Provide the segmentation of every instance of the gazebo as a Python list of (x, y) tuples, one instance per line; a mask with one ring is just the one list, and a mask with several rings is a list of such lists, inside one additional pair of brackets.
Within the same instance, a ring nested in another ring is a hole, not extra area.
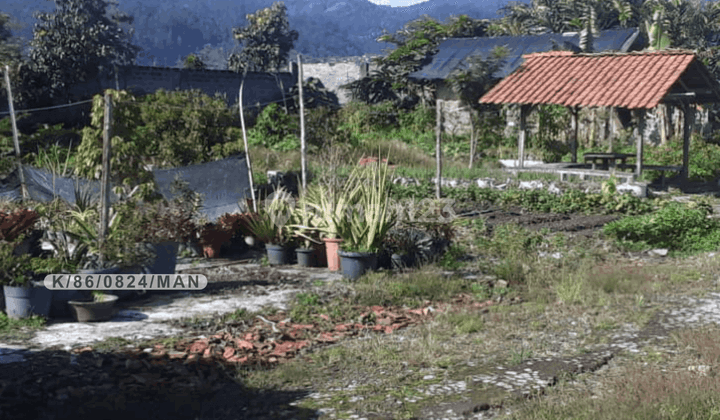
[(543, 104), (554, 104), (568, 107), (571, 112), (572, 136), (572, 162), (577, 162), (577, 116), (579, 107), (616, 107), (630, 109), (638, 117), (639, 135), (637, 139), (636, 176), (640, 176), (642, 172), (644, 110), (651, 109), (662, 103), (683, 108), (684, 132), (682, 176), (688, 178), (690, 126), (694, 113), (691, 104), (715, 103), (720, 101), (720, 86), (692, 50), (664, 50), (645, 52), (584, 54), (561, 51), (524, 55), (524, 64), (480, 98), (479, 102), (489, 104), (518, 104), (521, 110), (519, 129), (519, 167), (523, 168), (526, 133), (526, 118), (532, 107)]

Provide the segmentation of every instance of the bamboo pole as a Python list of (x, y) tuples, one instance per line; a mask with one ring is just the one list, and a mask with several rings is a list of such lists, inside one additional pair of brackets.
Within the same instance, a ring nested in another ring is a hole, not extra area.
[(443, 101), (436, 98), (436, 107), (437, 111), (436, 118), (436, 198), (439, 200), (441, 197), (441, 186), (442, 180), (441, 176), (442, 170), (442, 160), (441, 156), (442, 152), (441, 147), (442, 118), (442, 111)]
[(239, 90), (239, 110), (244, 143), (246, 164), (247, 164), (248, 175), (250, 187), (251, 198), (253, 205), (253, 211), (257, 213), (257, 201), (255, 196), (254, 187), (252, 168), (249, 153), (249, 147), (247, 138), (246, 134), (246, 130), (243, 112), (243, 93), (245, 78), (244, 75)]
[(298, 81), (299, 93), (300, 115), (301, 145), (301, 165), (302, 187), (303, 193), (307, 187), (307, 157), (305, 133), (304, 116), (303, 84), (303, 73), (301, 55), (298, 53)]
[(16, 164), (20, 178), (22, 195), (24, 200), (29, 199), (29, 194), (25, 180), (24, 174), (21, 161), (21, 153), (19, 145), (19, 141), (15, 115), (9, 75), (9, 65), (5, 65), (5, 80), (8, 97), (9, 108), (11, 119), (13, 134), (13, 139), (16, 156)]
[[(101, 189), (100, 193), (101, 203), (99, 241), (100, 249), (103, 249), (102, 245), (104, 244), (108, 228), (109, 210), (109, 179), (111, 151), (112, 125), (112, 101), (110, 93), (106, 92), (104, 96), (104, 115), (103, 138)], [(100, 260), (103, 261), (104, 257), (104, 252), (100, 252)]]

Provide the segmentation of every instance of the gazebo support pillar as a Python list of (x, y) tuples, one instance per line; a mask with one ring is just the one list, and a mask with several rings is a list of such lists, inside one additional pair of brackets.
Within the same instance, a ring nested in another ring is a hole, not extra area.
[(525, 146), (525, 142), (527, 133), (526, 120), (527, 114), (529, 113), (530, 105), (521, 105), (520, 108), (519, 131), (518, 145), (519, 149), (518, 162), (518, 168), (524, 168)]
[(577, 163), (577, 154), (578, 132), (578, 107), (569, 107), (570, 112), (571, 116), (571, 163)]
[(645, 120), (645, 109), (634, 110), (637, 118), (638, 132), (636, 143), (636, 175), (635, 173), (636, 180), (639, 180), (642, 174), (642, 166), (643, 154), (644, 142)]
[(682, 180), (687, 180), (689, 177), (689, 149), (691, 129), (691, 123), (694, 113), (689, 104), (687, 103), (683, 103), (683, 161)]

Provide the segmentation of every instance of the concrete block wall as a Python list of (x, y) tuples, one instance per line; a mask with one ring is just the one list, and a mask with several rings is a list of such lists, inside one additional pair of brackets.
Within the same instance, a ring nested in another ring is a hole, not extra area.
[[(138, 95), (150, 94), (160, 89), (171, 90), (199, 89), (208, 95), (213, 96), (218, 93), (225, 96), (228, 106), (237, 105), (239, 89), (242, 79), (242, 75), (231, 71), (219, 70), (198, 70), (141, 66), (130, 66), (118, 71), (117, 82), (114, 74), (108, 74), (86, 82), (78, 84), (72, 88), (72, 93), (79, 97), (85, 97), (97, 94), (105, 89), (126, 89)], [(277, 79), (270, 73), (249, 73), (246, 78), (243, 94), (243, 104), (248, 106), (282, 100), (283, 94), (279, 84), (280, 80), (286, 95), (297, 81), (297, 65), (294, 72), (278, 72)]]
[(360, 79), (378, 68), (370, 61), (377, 56), (368, 54), (364, 56), (354, 57), (331, 57), (317, 58), (303, 57), (303, 76), (305, 79), (312, 77), (319, 79), (328, 90), (332, 91), (336, 94), (341, 105), (347, 104), (351, 100), (349, 92), (344, 89), (340, 89), (341, 85)]

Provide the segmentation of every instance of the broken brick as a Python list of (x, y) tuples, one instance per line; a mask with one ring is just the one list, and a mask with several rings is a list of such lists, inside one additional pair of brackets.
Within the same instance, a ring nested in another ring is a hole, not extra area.
[(228, 346), (229, 347), (225, 347), (223, 354), (223, 358), (227, 359), (233, 356), (235, 352), (235, 348), (234, 350), (233, 348)]
[(245, 340), (239, 339), (237, 341), (236, 339), (236, 344), (239, 349), (246, 349), (251, 350), (255, 347), (254, 346), (251, 342)]
[(208, 345), (209, 345), (207, 340), (200, 340), (195, 342), (190, 346), (189, 351), (191, 353), (201, 353), (205, 351), (208, 347)]

